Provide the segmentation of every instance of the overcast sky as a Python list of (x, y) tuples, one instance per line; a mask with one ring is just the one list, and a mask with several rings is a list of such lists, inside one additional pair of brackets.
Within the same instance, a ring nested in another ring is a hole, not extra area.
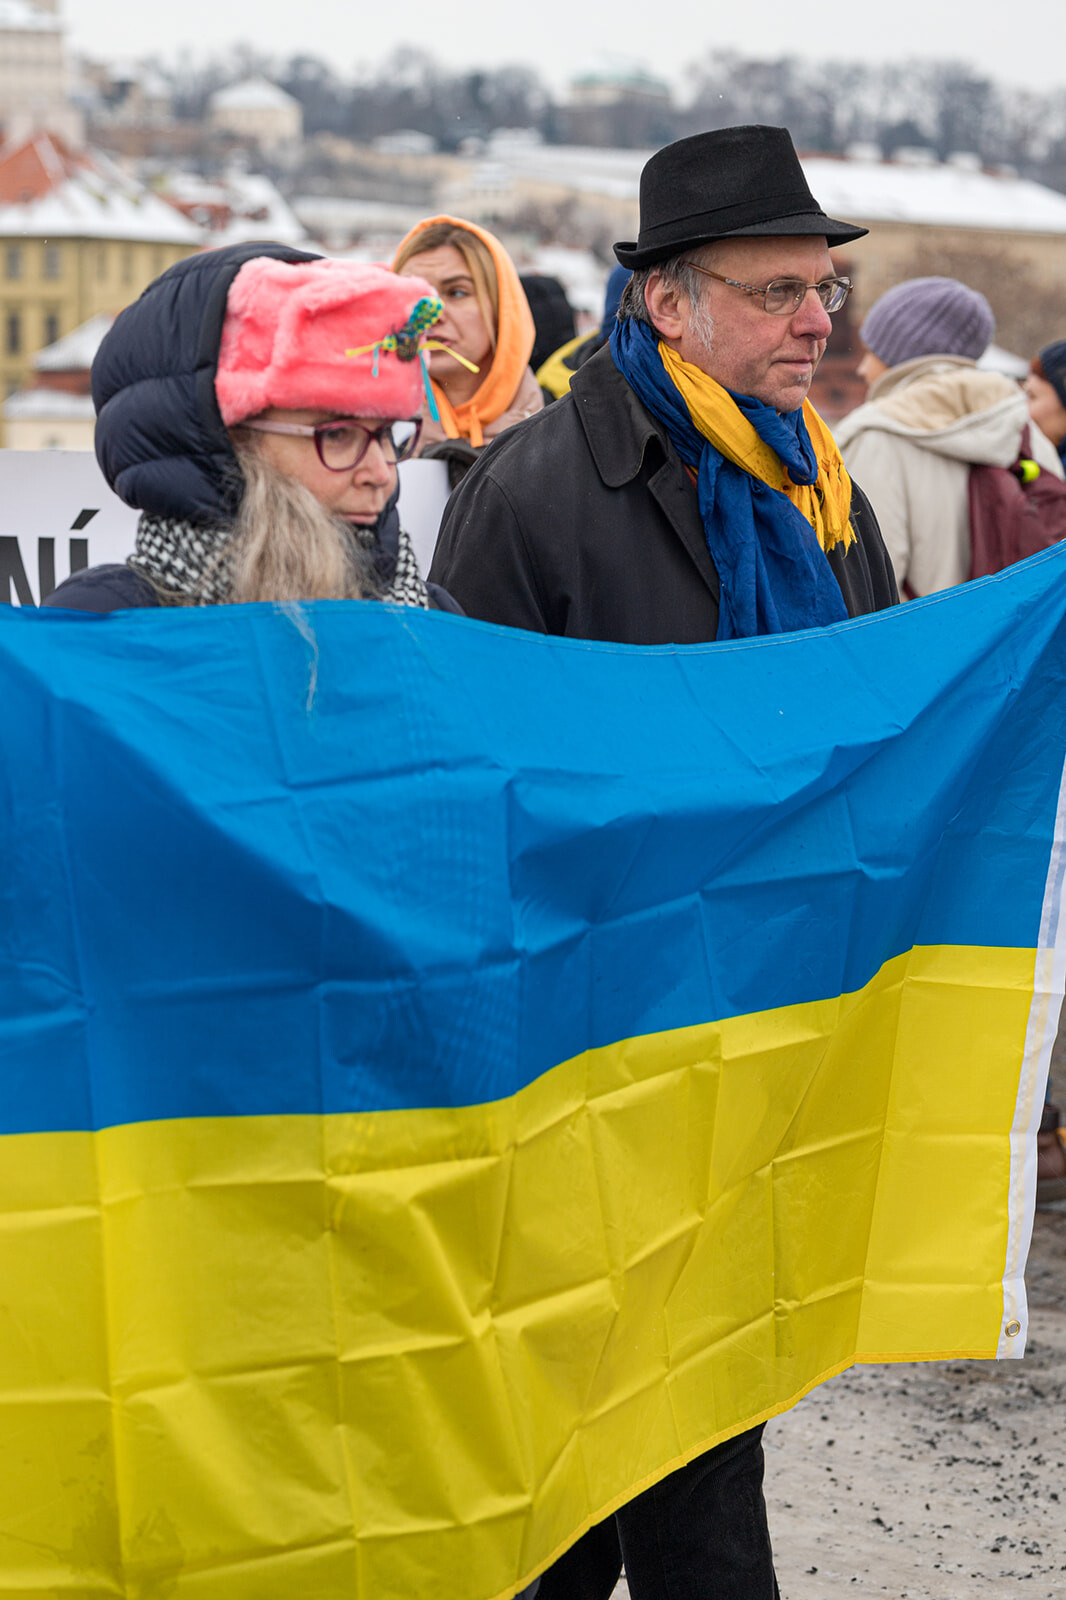
[[(923, 0), (882, 0), (877, 4), (840, 0), (819, 5), (812, 0), (753, 0), (747, 5), (682, 0), (656, 7), (643, 0), (609, 0), (589, 6), (569, 0), (460, 0), (449, 6), (422, 0), (375, 4), (370, 0), (222, 0), (193, 0), (134, 6), (119, 0), (61, 0), (75, 49), (96, 57), (171, 55), (184, 46), (201, 56), (243, 39), (282, 55), (302, 51), (327, 59), (346, 75), (357, 62), (376, 64), (399, 43), (418, 43), (451, 67), (519, 62), (531, 65), (558, 89), (608, 49), (638, 60), (678, 85), (684, 66), (714, 48), (732, 48), (762, 58), (785, 54), (880, 61), (919, 56), (962, 59), (1004, 82), (1044, 89), (1066, 83), (1060, 0), (1028, 0), (1018, 26), (1009, 25), (1002, 0), (975, 0), (968, 6)], [(820, 48), (817, 17), (826, 19)]]

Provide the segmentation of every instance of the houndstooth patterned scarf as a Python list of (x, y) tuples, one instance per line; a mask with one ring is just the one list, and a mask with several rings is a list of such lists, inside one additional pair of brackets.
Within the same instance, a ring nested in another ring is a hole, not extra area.
[[(145, 576), (156, 588), (192, 604), (205, 605), (230, 603), (231, 589), (227, 553), (233, 530), (142, 513), (138, 523), (134, 554), (128, 560), (129, 567)], [(379, 585), (377, 599), (406, 606), (428, 608), (429, 597), (410, 538), (400, 524), (394, 505), (385, 512), (378, 528), (352, 527), (357, 542), (371, 557)]]
[[(353, 530), (358, 541), (372, 556), (380, 584), (380, 600), (405, 606), (428, 608), (430, 603), (427, 586), (420, 572), (412, 541), (400, 522), (396, 509), (392, 508), (386, 512), (377, 529), (357, 527)], [(394, 552), (388, 547), (395, 542)]]

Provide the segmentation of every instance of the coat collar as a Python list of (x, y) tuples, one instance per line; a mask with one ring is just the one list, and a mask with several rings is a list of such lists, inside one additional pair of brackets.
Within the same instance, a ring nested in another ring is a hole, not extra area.
[(651, 417), (614, 363), (609, 346), (604, 346), (575, 373), (570, 388), (595, 465), (604, 483), (610, 488), (618, 488), (632, 481), (640, 471), (649, 441), (656, 440), (663, 459), (673, 453), (664, 429)]
[(597, 471), (606, 486), (616, 490), (634, 481), (641, 472), (649, 447), (653, 453), (648, 465), (647, 490), (678, 536), (716, 602), (720, 596), (718, 574), (711, 559), (699, 513), (695, 487), (662, 426), (648, 413), (631, 387), (615, 365), (608, 345), (603, 347), (575, 373), (570, 390)]

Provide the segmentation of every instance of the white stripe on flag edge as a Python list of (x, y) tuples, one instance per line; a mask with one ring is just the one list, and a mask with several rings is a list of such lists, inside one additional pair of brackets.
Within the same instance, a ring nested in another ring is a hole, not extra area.
[[(1028, 1308), (1024, 1278), (1035, 1213), (1037, 1160), (1036, 1137), (1042, 1113), (1052, 1050), (1058, 1030), (1066, 972), (1066, 918), (1063, 914), (1066, 885), (1066, 768), (1065, 764), (1058, 795), (1054, 834), (1045, 889), (1034, 975), (1034, 990), (1029, 1015), (1017, 1097), (1010, 1135), (1009, 1226), (1003, 1289), (1003, 1315), (996, 1358), (1022, 1358), (1028, 1333)], [(1007, 1334), (1016, 1323), (1018, 1332)]]

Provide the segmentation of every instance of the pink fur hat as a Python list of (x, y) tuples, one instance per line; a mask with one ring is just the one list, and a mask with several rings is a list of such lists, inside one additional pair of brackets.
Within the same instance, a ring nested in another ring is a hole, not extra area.
[(432, 286), (417, 277), (397, 275), (382, 265), (321, 260), (294, 263), (259, 256), (243, 264), (229, 289), (214, 386), (223, 421), (229, 427), (271, 408), (324, 410), (349, 415), (399, 419), (417, 416), (425, 400), (423, 370), (417, 351), (423, 332), (440, 314), (440, 303)]

